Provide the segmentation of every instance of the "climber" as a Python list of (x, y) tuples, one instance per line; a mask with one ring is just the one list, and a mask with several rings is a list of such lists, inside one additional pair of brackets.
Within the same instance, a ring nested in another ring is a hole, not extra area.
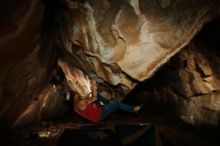
[[(117, 110), (121, 110), (126, 111), (132, 113), (136, 113), (140, 110), (141, 106), (135, 106), (133, 107), (129, 105), (119, 102), (109, 100), (106, 98), (97, 93), (97, 88), (96, 79), (94, 78), (87, 78), (88, 82), (87, 84), (81, 84), (84, 85), (90, 86), (84, 89), (86, 89), (91, 88), (88, 90), (86, 97), (84, 93), (80, 95), (77, 91), (84, 91), (82, 90), (73, 90), (67, 91), (66, 95), (66, 99), (68, 100), (72, 97), (74, 111), (79, 115), (84, 118), (92, 122), (97, 123), (102, 120), (107, 118), (109, 116), (115, 111)], [(77, 78), (75, 78), (75, 82), (77, 82), (81, 83), (82, 78), (86, 77), (86, 75), (82, 76), (77, 76)], [(82, 95), (83, 95), (83, 97), (81, 96)]]
[(120, 102), (110, 101), (105, 98), (97, 93), (97, 85), (98, 78), (95, 76), (90, 74), (88, 75), (78, 68), (74, 67), (72, 67), (70, 63), (63, 59), (59, 59), (58, 64), (61, 68), (66, 78), (66, 82), (68, 85), (68, 89), (71, 91), (67, 91), (66, 96), (67, 101), (71, 96), (71, 94), (67, 92), (73, 91), (74, 92), (73, 101), (74, 111), (80, 115), (88, 120), (93, 122), (96, 123), (106, 118), (115, 111), (119, 109), (122, 110), (133, 113), (137, 113), (140, 110), (141, 106), (137, 106), (133, 107)]
[(139, 109), (140, 111), (141, 106), (135, 106), (133, 107), (129, 105), (120, 102), (110, 101), (108, 100), (104, 97), (98, 94), (97, 95), (97, 96), (88, 95), (89, 97), (85, 99), (81, 99), (79, 95), (76, 92), (73, 98), (73, 100), (74, 108), (75, 112), (84, 118), (92, 122), (97, 123), (102, 120), (106, 119), (109, 116), (115, 111), (117, 110), (121, 110), (132, 113), (138, 113)]

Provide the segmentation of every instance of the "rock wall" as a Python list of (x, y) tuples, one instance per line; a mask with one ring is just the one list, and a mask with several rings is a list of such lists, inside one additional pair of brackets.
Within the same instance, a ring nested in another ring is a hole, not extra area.
[(184, 122), (189, 123), (195, 125), (218, 125), (220, 122), (220, 91), (220, 83), (219, 72), (220, 68), (219, 68), (220, 58), (218, 51), (214, 51), (203, 43), (197, 43), (193, 42), (183, 51), (179, 54), (179, 58), (183, 67), (178, 69), (178, 70), (173, 72), (170, 76), (170, 80), (168, 82), (169, 86), (173, 89), (174, 93), (181, 97), (183, 101), (182, 106), (180, 106), (180, 117)]
[[(78, 60), (82, 64), (78, 67), (88, 73), (93, 72), (104, 81), (113, 86), (118, 86), (118, 90), (123, 90), (125, 95), (134, 88), (138, 81), (143, 81), (152, 76), (155, 72), (160, 67), (189, 42), (193, 37), (202, 27), (206, 23), (215, 17), (219, 15), (219, 1), (217, 0), (211, 2), (207, 0), (201, 1), (199, 4), (195, 1), (169, 1), (133, 0), (129, 1), (121, 0), (113, 1), (103, 0), (79, 2), (67, 0), (67, 10), (63, 10), (64, 19), (68, 24), (63, 26), (63, 30), (61, 34), (62, 40), (65, 45), (64, 49), (70, 54), (74, 60)], [(121, 98), (120, 95), (109, 95), (110, 93), (106, 96), (114, 96), (111, 98)]]
[[(165, 113), (169, 112), (175, 115), (173, 117), (181, 120), (186, 123), (193, 125), (200, 126), (218, 126), (220, 122), (220, 82), (219, 73), (220, 69), (219, 65), (220, 61), (220, 57), (219, 50), (215, 48), (206, 41), (208, 40), (203, 40), (196, 38), (182, 50), (177, 54), (166, 64), (150, 79), (138, 85), (130, 94), (127, 98), (132, 98), (134, 97), (146, 105), (145, 109), (146, 113), (155, 114), (161, 113)], [(219, 32), (216, 28), (215, 31)], [(130, 100), (133, 102), (136, 100)]]
[[(42, 36), (42, 25), (44, 17), (44, 6), (41, 0), (32, 0), (30, 1), (18, 1), (20, 2), (13, 1), (1, 2), (1, 7), (6, 6), (1, 9), (0, 38), (0, 65), (1, 69), (0, 76), (0, 123), (2, 130), (6, 129), (12, 126), (27, 109), (31, 103), (35, 102), (39, 95), (42, 89), (47, 82), (47, 78), (53, 67), (54, 57), (53, 49), (45, 42), (49, 40)], [(37, 119), (37, 117), (32, 116), (28, 119)], [(33, 111), (36, 113), (37, 111)]]

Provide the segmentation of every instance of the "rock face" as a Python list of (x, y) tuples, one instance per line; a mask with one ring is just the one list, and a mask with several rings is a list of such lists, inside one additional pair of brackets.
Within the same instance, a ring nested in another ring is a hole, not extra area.
[(92, 83), (87, 75), (85, 74), (80, 70), (72, 67), (70, 62), (67, 62), (64, 60), (59, 59), (58, 62), (59, 65), (62, 69), (65, 75), (67, 83), (72, 90), (77, 93), (82, 97), (80, 98), (85, 98), (90, 94), (91, 94), (93, 90), (92, 89)]
[[(95, 2), (91, 1), (83, 2), (84, 3), (68, 1), (67, 7), (70, 8), (66, 11), (62, 11), (68, 24), (64, 26), (62, 36), (65, 45), (64, 49), (71, 54), (74, 60), (80, 60), (82, 65), (79, 67), (86, 72), (94, 72), (104, 81), (114, 86), (118, 86), (126, 95), (136, 85), (137, 81), (142, 81), (152, 76), (155, 71), (166, 62), (184, 46), (189, 43), (193, 36), (200, 30), (202, 26), (210, 20), (219, 15), (219, 1), (203, 1), (199, 4), (195, 1), (161, 1), (141, 0), (137, 1), (133, 0), (129, 1), (125, 1), (121, 0), (113, 1), (104, 0)], [(116, 95), (107, 95), (111, 97)]]
[(183, 102), (183, 107), (181, 107), (180, 112), (181, 119), (188, 123), (196, 125), (218, 125), (220, 121), (220, 114), (219, 116), (220, 110), (219, 108), (220, 106), (219, 102), (220, 98), (220, 89), (219, 66), (215, 65), (220, 63), (220, 58), (218, 52), (214, 51), (210, 48), (205, 48), (207, 47), (204, 43), (200, 44), (196, 43), (188, 46), (186, 50), (182, 51), (179, 56), (185, 66), (176, 72), (176, 78), (169, 81), (170, 84), (176, 93), (181, 96), (186, 98)]
[[(219, 52), (215, 45), (216, 44), (210, 43), (210, 38), (213, 43), (213, 36), (217, 33), (219, 33), (219, 29), (216, 28), (215, 33), (209, 29), (209, 40), (202, 40), (189, 46), (183, 54), (187, 60), (187, 64), (188, 64), (186, 68), (179, 72), (179, 76), (181, 81), (175, 85), (176, 91), (186, 97), (187, 97), (180, 109), (180, 117), (184, 122), (189, 123), (195, 125), (219, 125), (220, 121), (220, 101), (219, 103), (220, 97), (220, 82), (219, 73), (220, 69), (218, 64), (220, 63), (220, 59)], [(217, 42), (220, 40), (220, 36), (215, 37)], [(219, 18), (216, 23), (219, 24)], [(210, 26), (213, 27), (213, 25)]]
[(41, 2), (37, 0), (33, 0), (25, 3), (25, 1), (11, 3), (3, 2), (4, 9), (1, 9), (2, 13), (0, 31), (1, 34), (0, 39), (0, 56), (1, 60), (0, 87), (0, 102), (1, 110), (0, 108), (1, 127), (5, 128), (15, 122), (17, 117), (23, 112), (34, 98), (36, 96), (38, 96), (39, 92), (43, 85), (45, 81), (47, 75), (47, 70), (46, 66), (41, 65), (38, 53), (40, 49), (40, 42), (43, 16), (44, 8)]
[(200, 125), (204, 126), (219, 125), (220, 121), (220, 82), (219, 73), (220, 69), (219, 66), (220, 60), (219, 51), (205, 41), (198, 38), (194, 40), (178, 53), (150, 79), (140, 85), (133, 91), (131, 96), (135, 96), (140, 99), (143, 100), (147, 107), (146, 111), (156, 111), (163, 112), (168, 109), (176, 109), (175, 113), (177, 117), (186, 123), (199, 126)]
[(186, 101), (181, 109), (180, 119), (184, 121), (184, 122), (192, 125), (203, 126), (218, 126), (220, 122), (220, 94), (213, 94), (209, 95), (204, 95), (196, 96), (187, 100)]
[(174, 76), (170, 78), (170, 84), (175, 90), (178, 93), (184, 97), (191, 97), (199, 95), (210, 94), (213, 92), (220, 91), (220, 86), (219, 88), (220, 83), (219, 76), (217, 70), (219, 70), (217, 65), (215, 68), (212, 68), (213, 60), (210, 59), (213, 57), (216, 58), (216, 62), (218, 60), (219, 56), (214, 54), (209, 51), (212, 49), (208, 49), (204, 50), (204, 45), (199, 44), (195, 44), (194, 42), (187, 46), (187, 48), (178, 55), (180, 64), (179, 63), (180, 68), (179, 69), (175, 71)]
[[(83, 72), (96, 77), (100, 85), (99, 92), (104, 95), (115, 100), (122, 100), (124, 96), (132, 90), (138, 83), (151, 77), (156, 71), (182, 48), (187, 45), (200, 29), (208, 22), (219, 16), (220, 0), (204, 0), (199, 3), (197, 1), (187, 0), (183, 1), (179, 0), (132, 0), (128, 1), (124, 0), (91, 0), (85, 1), (77, 0), (73, 1), (69, 0), (45, 0), (43, 4), (41, 0), (22, 1), (16, 2), (0, 2), (1, 6), (5, 6), (0, 12), (1, 19), (0, 22), (0, 55), (1, 61), (0, 65), (1, 69), (0, 76), (0, 126), (5, 127), (17, 126), (21, 123), (27, 123), (55, 115), (51, 112), (57, 100), (51, 100), (51, 98), (62, 92), (60, 88), (52, 88), (48, 82), (56, 63), (57, 58), (61, 56), (66, 58), (68, 56), (73, 62), (73, 66), (82, 70)], [(167, 88), (164, 91), (176, 99), (181, 95), (188, 97), (203, 94), (209, 94), (219, 89), (218, 71), (209, 66), (206, 56), (198, 51), (193, 52), (189, 49), (179, 55), (180, 60), (184, 60), (182, 66), (186, 64), (186, 68), (176, 71), (175, 76), (178, 80), (178, 83), (170, 77), (169, 84), (172, 90)]]

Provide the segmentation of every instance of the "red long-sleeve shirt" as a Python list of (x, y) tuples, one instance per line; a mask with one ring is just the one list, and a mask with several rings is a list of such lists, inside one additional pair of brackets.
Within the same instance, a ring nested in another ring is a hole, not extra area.
[(101, 120), (101, 112), (102, 108), (101, 110), (101, 105), (100, 105), (95, 102), (88, 104), (85, 110), (81, 111), (75, 106), (74, 107), (74, 111), (81, 116), (86, 119), (92, 122), (97, 123)]

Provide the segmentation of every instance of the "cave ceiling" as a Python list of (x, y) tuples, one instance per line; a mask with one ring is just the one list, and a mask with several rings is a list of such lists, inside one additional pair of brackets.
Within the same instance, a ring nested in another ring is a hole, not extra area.
[[(78, 60), (83, 64), (78, 67), (88, 73), (93, 72), (99, 77), (113, 86), (119, 85), (125, 93), (130, 91), (135, 86), (138, 81), (143, 81), (149, 78), (165, 63), (182, 48), (187, 45), (205, 24), (219, 15), (219, 1), (217, 0), (211, 2), (207, 0), (204, 0), (199, 3), (197, 1), (163, 0), (133, 0), (125, 1), (127, 0), (107, 1), (98, 0), (96, 1), (87, 1), (82, 3), (78, 2), (67, 1), (68, 3), (69, 10), (64, 12), (63, 11), (69, 26), (62, 29), (62, 36), (65, 45), (64, 49), (71, 54), (74, 60)], [(74, 45), (79, 47), (74, 47)]]

